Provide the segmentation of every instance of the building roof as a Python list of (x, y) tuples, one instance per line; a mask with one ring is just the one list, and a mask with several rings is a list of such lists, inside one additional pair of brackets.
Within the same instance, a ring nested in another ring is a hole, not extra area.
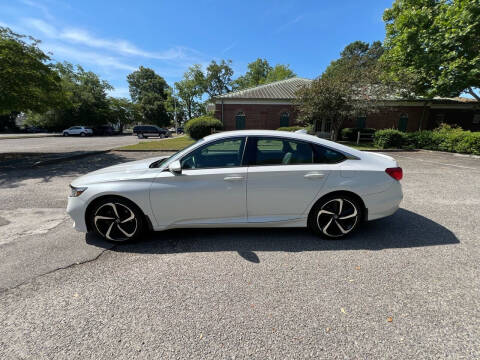
[(221, 95), (216, 97), (216, 99), (261, 99), (290, 100), (296, 98), (296, 93), (301, 87), (310, 85), (312, 80), (304, 78), (295, 77), (288, 79), (279, 81), (242, 90), (236, 91)]
[[(232, 92), (217, 96), (213, 99), (218, 100), (226, 99), (239, 100), (292, 100), (296, 98), (296, 93), (301, 87), (310, 85), (313, 80), (297, 77), (287, 79)], [(453, 104), (479, 104), (475, 99), (460, 97), (449, 98), (443, 97), (436, 97), (432, 99), (427, 99), (419, 97), (415, 99), (406, 99), (393, 95), (386, 95), (383, 101), (394, 101), (407, 102), (428, 101), (432, 103)]]

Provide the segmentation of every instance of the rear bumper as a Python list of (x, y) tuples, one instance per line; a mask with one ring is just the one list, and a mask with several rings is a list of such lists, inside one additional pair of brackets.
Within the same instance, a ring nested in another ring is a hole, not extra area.
[(67, 212), (73, 220), (74, 222), (73, 226), (77, 231), (82, 232), (88, 232), (87, 226), (85, 221), (85, 217), (86, 203), (79, 197), (69, 197), (68, 199)]
[(363, 197), (365, 205), (368, 210), (368, 216), (367, 220), (373, 220), (385, 217), (391, 215), (397, 211), (401, 202), (403, 198), (403, 194), (401, 185), (399, 181), (394, 181), (390, 187), (386, 190), (382, 192), (373, 194), (365, 195)]

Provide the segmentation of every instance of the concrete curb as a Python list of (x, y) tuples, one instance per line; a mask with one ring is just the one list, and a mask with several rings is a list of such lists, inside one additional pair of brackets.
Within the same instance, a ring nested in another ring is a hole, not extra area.
[(84, 153), (73, 154), (70, 156), (63, 156), (55, 158), (43, 160), (38, 161), (33, 164), (33, 166), (41, 166), (49, 164), (58, 162), (62, 162), (74, 159), (77, 159), (90, 156), (93, 155), (97, 155), (107, 153), (111, 151), (112, 150), (100, 150), (102, 151), (82, 152)]
[[(28, 168), (37, 167), (54, 163), (59, 163), (64, 162), (70, 160), (82, 158), (87, 157), (93, 155), (97, 155), (107, 153), (111, 151), (110, 149), (108, 150), (95, 151), (87, 152), (83, 152), (74, 154), (67, 156), (61, 156), (37, 161), (33, 163), (27, 163), (21, 164), (22, 160), (16, 159), (0, 162), (0, 170), (16, 170)], [(21, 163), (19, 166), (10, 167), (9, 164)]]
[(0, 136), (0, 142), (1, 140), (24, 139), (38, 138), (53, 137), (62, 137), (62, 135), (60, 134), (45, 134), (47, 135), (42, 135), (36, 136), (32, 135), (20, 136), (11, 135), (13, 136)]

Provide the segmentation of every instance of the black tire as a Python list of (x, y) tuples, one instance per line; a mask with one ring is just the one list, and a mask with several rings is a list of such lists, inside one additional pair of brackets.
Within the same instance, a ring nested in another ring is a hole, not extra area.
[(140, 209), (133, 203), (125, 199), (117, 197), (108, 197), (95, 202), (89, 211), (88, 220), (90, 224), (90, 228), (99, 236), (111, 242), (125, 242), (137, 239), (144, 231), (144, 224), (145, 226), (144, 216)]
[(165, 134), (161, 133), (163, 134), (159, 134), (159, 138), (163, 139), (164, 137), (165, 139)]
[(351, 234), (358, 228), (363, 218), (363, 208), (357, 199), (349, 195), (340, 193), (325, 196), (320, 201), (315, 204), (310, 212), (308, 220), (308, 227), (316, 234), (328, 239), (339, 239)]
[(85, 137), (86, 135), (87, 134), (83, 132), (80, 134), (81, 137)]
[(69, 135), (66, 131), (65, 133), (64, 131), (63, 136), (69, 136)]

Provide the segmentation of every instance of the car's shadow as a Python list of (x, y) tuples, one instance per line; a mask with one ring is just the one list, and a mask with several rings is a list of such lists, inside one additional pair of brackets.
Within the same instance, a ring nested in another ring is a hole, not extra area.
[(126, 252), (156, 254), (171, 254), (175, 253), (235, 251), (246, 260), (256, 263), (260, 261), (254, 251), (276, 251), (291, 252), (341, 250), (378, 250), (390, 248), (404, 248), (456, 244), (460, 242), (451, 231), (439, 224), (427, 218), (413, 212), (400, 208), (394, 215), (387, 218), (366, 223), (354, 234), (343, 240), (324, 240), (313, 235), (308, 229), (298, 228), (266, 228), (194, 229), (180, 229), (149, 233), (139, 240), (132, 243), (119, 244), (115, 246), (90, 233), (86, 235), (87, 243), (101, 247), (109, 248), (117, 252)]

